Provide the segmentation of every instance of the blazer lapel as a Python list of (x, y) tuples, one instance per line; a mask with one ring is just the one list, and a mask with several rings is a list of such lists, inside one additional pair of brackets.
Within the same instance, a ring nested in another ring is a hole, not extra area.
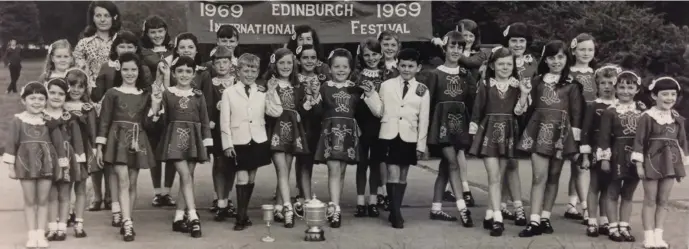
[(244, 88), (244, 84), (242, 83), (243, 84), (237, 83), (239, 84), (235, 84), (234, 88), (235, 88), (239, 95), (244, 97), (245, 99), (249, 100), (249, 96), (247, 96), (245, 91)]

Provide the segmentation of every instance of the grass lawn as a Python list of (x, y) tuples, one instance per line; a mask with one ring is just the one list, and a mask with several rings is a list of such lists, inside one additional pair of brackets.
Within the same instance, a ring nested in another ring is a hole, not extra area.
[[(8, 136), (8, 124), (14, 114), (18, 113), (24, 110), (24, 108), (21, 104), (19, 94), (14, 94), (8, 95), (4, 93), (10, 83), (10, 74), (8, 68), (0, 68), (0, 118), (0, 143), (0, 153), (4, 152), (6, 140)], [(35, 80), (39, 77), (43, 69), (43, 61), (37, 60), (25, 61), (22, 64), (23, 67), (21, 73), (18, 83), (17, 90), (20, 91), (21, 89), (27, 82)]]

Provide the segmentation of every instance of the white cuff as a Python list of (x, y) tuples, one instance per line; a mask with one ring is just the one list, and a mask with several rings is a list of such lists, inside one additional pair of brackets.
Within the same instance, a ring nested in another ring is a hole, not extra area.
[(644, 157), (641, 153), (637, 152), (633, 152), (631, 155), (631, 160), (634, 162), (644, 162)]
[(311, 103), (310, 105), (309, 102), (310, 101), (305, 101), (303, 105), (304, 110), (309, 111), (312, 107)]
[(213, 146), (213, 142), (212, 138), (207, 138), (203, 140), (203, 142), (204, 146), (209, 147), (209, 146)]
[(592, 148), (588, 145), (583, 145), (579, 146), (580, 153), (583, 154), (591, 154), (592, 150)]
[(98, 137), (96, 138), (96, 142), (97, 144), (101, 144), (105, 145), (107, 141), (107, 138), (103, 137)]
[(60, 158), (59, 157), (58, 162), (59, 167), (63, 168), (67, 168), (69, 165), (69, 160), (66, 158)]
[(86, 156), (83, 152), (82, 154), (77, 154), (76, 153), (75, 158), (78, 163), (85, 163), (86, 161)]
[(15, 162), (15, 156), (7, 153), (4, 153), (2, 157), (2, 161), (9, 164), (14, 164)]
[(470, 135), (474, 135), (476, 134), (478, 129), (478, 125), (476, 123), (472, 122), (471, 122), (469, 126), (469, 133)]
[(214, 129), (215, 127), (215, 122), (211, 121), (210, 120), (209, 125), (210, 129)]
[(581, 135), (581, 129), (579, 128), (572, 128), (572, 130), (573, 136), (575, 141), (580, 141)]
[(610, 148), (603, 150), (602, 151), (599, 147), (596, 152), (596, 157), (597, 161), (607, 160), (608, 162), (611, 158), (611, 152)]
[(689, 156), (684, 156), (683, 159), (683, 166), (687, 167), (688, 165), (689, 167)]

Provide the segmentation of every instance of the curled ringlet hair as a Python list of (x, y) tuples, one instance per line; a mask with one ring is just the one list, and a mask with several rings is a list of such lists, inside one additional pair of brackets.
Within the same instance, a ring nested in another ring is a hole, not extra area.
[(47, 82), (46, 87), (48, 89), (49, 89), (53, 86), (56, 86), (63, 90), (66, 95), (68, 95), (67, 92), (68, 94), (69, 87), (66, 81), (62, 78), (56, 78)]
[(177, 51), (179, 45), (182, 40), (191, 40), (194, 45), (196, 48), (197, 52), (195, 57), (194, 60), (199, 64), (200, 57), (199, 48), (199, 44), (198, 39), (194, 34), (187, 32), (179, 34), (176, 38), (175, 37), (173, 51), (173, 55), (172, 59), (177, 58), (180, 56)]
[(380, 69), (384, 69), (385, 63), (382, 58), (382, 48), (380, 42), (374, 38), (370, 37), (361, 41), (357, 50), (356, 60), (355, 65), (361, 70), (367, 68), (366, 62), (363, 57), (364, 55), (364, 49), (367, 49), (373, 52), (381, 55), (381, 58), (376, 68)]
[[(143, 68), (144, 66), (139, 56), (133, 53), (123, 53), (118, 59), (121, 65), (128, 62), (134, 62), (138, 69), (138, 75), (135, 84), (136, 88), (142, 91), (147, 91), (148, 84), (146, 82)], [(121, 86), (123, 83), (123, 78), (121, 74), (121, 70), (118, 70), (115, 75), (114, 86), (117, 87)]]
[(136, 54), (140, 54), (140, 46), (138, 37), (132, 32), (127, 30), (122, 30), (124, 31), (119, 32), (117, 36), (114, 40), (110, 48), (109, 59), (113, 61), (117, 60), (119, 56), (117, 52), (117, 47), (121, 44), (133, 44), (136, 49)]
[(663, 76), (665, 77), (661, 77), (654, 79), (649, 87), (649, 90), (653, 95), (657, 95), (660, 91), (669, 90), (676, 90), (678, 95), (681, 93), (681, 88), (678, 81), (675, 79), (671, 77)]
[(190, 57), (186, 56), (181, 56), (177, 58), (176, 58), (173, 64), (170, 68), (171, 72), (174, 72), (176, 68), (180, 67), (185, 66), (192, 68), (193, 71), (196, 72), (196, 65), (197, 65), (194, 59)]
[[(53, 70), (55, 70), (55, 66), (52, 60), (52, 56), (57, 49), (63, 49), (65, 48), (69, 50), (69, 55), (72, 56), (73, 50), (71, 45), (68, 40), (64, 39), (60, 39), (50, 44), (46, 58), (44, 66), (44, 72), (45, 78), (41, 80), (47, 81), (50, 79), (50, 75)], [(70, 62), (70, 67), (75, 65), (74, 59), (73, 58), (71, 64)]]
[(569, 46), (565, 44), (562, 40), (554, 40), (549, 42), (544, 46), (543, 51), (538, 67), (537, 71), (539, 75), (544, 75), (550, 71), (550, 70), (546, 62), (548, 57), (554, 56), (561, 52), (566, 56), (566, 64), (560, 74), (561, 75), (560, 80), (561, 83), (566, 81), (568, 79), (570, 72), (570, 68), (573, 64), (573, 60), (569, 51)]
[(163, 28), (166, 32), (162, 45), (167, 49), (171, 49), (171, 37), (169, 33), (169, 29), (167, 24), (164, 19), (157, 15), (150, 16), (144, 21), (143, 30), (140, 40), (141, 42), (141, 46), (148, 49), (152, 49), (156, 46), (148, 35), (148, 31), (152, 29), (158, 29)]
[[(571, 49), (571, 45), (575, 43), (575, 39), (577, 44), (578, 44), (582, 42), (589, 41), (593, 42), (595, 47), (595, 38), (591, 35), (587, 33), (580, 33), (573, 39), (571, 44), (570, 43), (570, 49), (572, 54), (572, 58), (576, 59), (575, 54), (574, 56), (575, 51), (578, 46), (578, 45)], [(596, 68), (597, 66), (597, 61), (594, 55), (594, 58), (590, 61), (588, 66), (592, 68)]]
[[(320, 42), (319, 37), (315, 29), (310, 26), (306, 25), (299, 25), (294, 28), (295, 32), (289, 40), (287, 44), (287, 48), (291, 51), (296, 54), (296, 49), (298, 46), (298, 40), (301, 35), (305, 33), (311, 33), (313, 41), (313, 44), (316, 50), (318, 56), (322, 56), (323, 52), (322, 46)], [(320, 57), (319, 60), (323, 60)]]
[(463, 19), (458, 22), (457, 29), (457, 31), (461, 31), (459, 32), (466, 31), (471, 32), (475, 37), (473, 44), (472, 42), (471, 50), (474, 51), (480, 51), (481, 40), (481, 36), (478, 24), (474, 21), (470, 19)]
[(525, 38), (527, 43), (527, 45), (532, 43), (532, 36), (528, 26), (524, 23), (520, 22), (509, 24), (503, 32), (503, 36), (504, 38), (502, 42), (503, 47), (508, 47), (509, 45), (509, 40), (512, 38)]
[(24, 99), (28, 96), (34, 94), (39, 94), (44, 95), (47, 99), (47, 90), (45, 85), (44, 84), (37, 81), (31, 81), (26, 84), (22, 89), (21, 94), (21, 98)]
[[(279, 79), (281, 76), (278, 70), (278, 66), (277, 65), (280, 60), (286, 57), (292, 58), (293, 65), (292, 66), (292, 71), (288, 78), (289, 83), (294, 86), (298, 86), (299, 84), (297, 76), (298, 68), (297, 59), (293, 52), (286, 48), (278, 48), (271, 56), (271, 60), (267, 70), (263, 77), (264, 80), (268, 80), (274, 77)], [(272, 61), (272, 59), (273, 58), (276, 60)]]
[(494, 70), (494, 64), (498, 59), (507, 57), (511, 57), (513, 62), (513, 67), (511, 75), (513, 77), (516, 79), (519, 79), (519, 75), (518, 70), (516, 64), (516, 57), (513, 52), (509, 49), (505, 47), (501, 47), (496, 49), (491, 54), (488, 60), (486, 65), (490, 65), (486, 69), (485, 80), (487, 81), (491, 78), (496, 78), (495, 68)]
[(117, 33), (121, 28), (122, 24), (119, 10), (115, 4), (111, 1), (94, 1), (89, 4), (87, 15), (87, 24), (86, 28), (82, 32), (80, 38), (89, 37), (95, 35), (98, 30), (95, 24), (94, 18), (95, 12), (96, 7), (100, 7), (107, 10), (112, 19), (112, 25), (109, 32), (111, 37)]
[[(79, 85), (83, 87), (85, 91), (80, 100), (85, 103), (91, 102), (90, 95), (91, 97), (91, 88), (89, 85), (88, 75), (82, 70), (78, 68), (73, 68), (68, 70), (65, 76), (65, 80), (70, 88), (71, 87)], [(67, 100), (72, 100), (68, 93)]]

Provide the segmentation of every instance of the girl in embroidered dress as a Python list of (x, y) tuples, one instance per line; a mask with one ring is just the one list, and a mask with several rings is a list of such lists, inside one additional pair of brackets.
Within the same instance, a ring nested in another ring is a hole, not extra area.
[[(199, 43), (197, 37), (191, 33), (182, 33), (177, 36), (174, 41), (174, 47), (173, 54), (165, 58), (167, 65), (171, 65), (173, 60), (181, 56), (186, 56), (194, 59), (196, 63), (196, 73), (192, 83), (192, 87), (200, 90), (203, 92), (205, 87), (212, 86), (212, 78), (209, 69), (201, 65), (200, 56), (198, 52)], [(164, 82), (165, 87), (176, 86), (176, 79), (168, 77), (169, 81)], [(170, 71), (168, 66), (167, 68), (160, 70)]]
[(44, 229), (47, 225), (48, 207), (48, 197), (52, 185), (55, 168), (68, 169), (69, 163), (63, 145), (63, 138), (58, 127), (47, 125), (43, 112), (46, 106), (47, 90), (43, 83), (34, 81), (26, 84), (21, 91), (22, 104), (27, 108), (24, 112), (15, 115), (9, 122), (9, 136), (5, 145), (5, 151), (1, 161), (9, 168), (9, 177), (20, 181), (24, 198), (24, 213), (28, 229), (28, 239), (26, 243), (26, 248), (48, 248), (48, 242), (44, 234)]
[[(142, 28), (142, 34), (140, 38), (141, 44), (141, 57), (144, 63), (152, 75), (151, 79), (157, 79), (152, 86), (152, 92), (160, 92), (164, 91), (162, 82), (169, 80), (159, 76), (169, 76), (169, 74), (161, 73), (167, 69), (168, 65), (166, 64), (165, 57), (172, 55), (171, 39), (168, 26), (166, 22), (161, 17), (154, 15), (145, 19)], [(170, 189), (173, 185), (176, 171), (173, 164), (166, 164), (162, 168), (162, 162), (157, 162), (157, 166), (151, 168), (150, 173), (154, 191), (154, 196), (151, 203), (153, 207), (170, 206), (175, 206), (175, 202), (170, 195)], [(152, 147), (156, 148), (162, 135), (159, 130), (146, 131), (149, 136)], [(164, 187), (161, 189), (161, 182)]]
[[(351, 53), (344, 49), (339, 48), (330, 53), (329, 62), (333, 80), (329, 81), (319, 89), (323, 99), (320, 103), (323, 113), (322, 130), (316, 151), (316, 161), (328, 164), (328, 183), (331, 200), (329, 204), (329, 221), (331, 227), (338, 229), (341, 225), (341, 218), (340, 197), (347, 164), (356, 164), (359, 159), (359, 136), (361, 132), (354, 116), (356, 105), (361, 103), (362, 95), (371, 96), (375, 91), (370, 84), (358, 86), (348, 80), (354, 64)], [(308, 110), (314, 107), (310, 102), (303, 109)], [(369, 101), (365, 103), (370, 106)]]
[[(379, 143), (379, 135), (381, 124), (381, 119), (373, 115), (370, 109), (365, 105), (357, 105), (357, 109), (354, 116), (361, 127), (362, 133), (360, 140), (360, 160), (357, 166), (356, 179), (357, 205), (355, 217), (379, 217), (379, 211), (377, 205), (377, 197), (376, 193), (380, 183), (380, 166), (385, 158), (385, 153), (382, 144)], [(375, 92), (379, 90), (384, 76), (382, 57), (382, 50), (379, 42), (374, 38), (367, 38), (361, 42), (357, 49), (356, 66), (360, 69), (355, 73), (356, 81), (356, 85), (361, 85), (373, 84)], [(367, 206), (364, 193), (366, 188), (367, 178), (366, 174), (369, 167), (371, 172), (368, 178), (370, 195)]]
[[(535, 75), (537, 70), (538, 64), (532, 55), (525, 52), (532, 41), (532, 37), (528, 28), (524, 23), (519, 23), (510, 24), (503, 32), (503, 40), (501, 45), (510, 49), (515, 56), (515, 66), (519, 75), (518, 81), (523, 82), (530, 82)], [(508, 159), (507, 164), (502, 182), (502, 201), (500, 206), (502, 217), (507, 220), (514, 220), (516, 226), (524, 226), (528, 223), (522, 202), (521, 191), (521, 182), (518, 169), (518, 161), (515, 159)], [(523, 115), (518, 118), (520, 130), (516, 137), (520, 137), (527, 120), (526, 119), (527, 115)], [(514, 207), (514, 212), (508, 209), (508, 203)], [(518, 158), (524, 152), (519, 151), (515, 152)]]
[(45, 62), (44, 71), (39, 77), (38, 81), (46, 83), (52, 79), (57, 78), (64, 78), (65, 74), (67, 70), (75, 65), (74, 60), (72, 56), (72, 48), (69, 42), (65, 39), (61, 39), (52, 43), (49, 47)]
[(215, 74), (212, 80), (212, 86), (204, 87), (204, 98), (206, 99), (207, 109), (213, 142), (213, 146), (210, 151), (213, 156), (213, 167), (212, 171), (214, 187), (218, 199), (213, 202), (213, 210), (215, 221), (222, 221), (229, 217), (233, 217), (237, 214), (234, 206), (229, 198), (229, 192), (231, 191), (235, 176), (234, 167), (235, 160), (232, 160), (224, 155), (222, 148), (220, 125), (220, 111), (222, 96), (223, 92), (237, 81), (232, 60), (234, 58), (231, 50), (227, 47), (223, 46), (219, 46), (211, 57)]
[[(285, 48), (279, 48), (270, 58), (270, 62), (268, 70), (264, 76), (269, 86), (276, 86), (276, 90), (281, 100), (283, 112), (274, 122), (269, 129), (269, 134), (271, 134), (271, 149), (273, 153), (272, 159), (275, 166), (278, 180), (278, 188), (277, 203), (274, 210), (274, 217), (277, 222), (284, 222), (284, 227), (291, 228), (294, 226), (294, 211), (290, 200), (289, 177), (294, 156), (308, 154), (309, 150), (306, 146), (306, 137), (300, 114), (302, 110), (305, 97), (305, 92), (303, 87), (297, 79), (297, 69), (296, 58), (290, 50)], [(299, 53), (302, 48), (297, 46), (297, 50)]]
[[(586, 103), (590, 103), (598, 99), (596, 80), (594, 82), (594, 71), (595, 63), (594, 59), (595, 53), (595, 49), (594, 38), (590, 35), (582, 32), (571, 41), (570, 46), (575, 63), (570, 69), (571, 76), (583, 86), (583, 93)], [(569, 198), (568, 209), (565, 213), (565, 218), (579, 220), (583, 220), (584, 225), (589, 217), (587, 202), (587, 195), (589, 191), (590, 179), (588, 167), (582, 167), (582, 161), (577, 161), (570, 165), (571, 172), (571, 176), (568, 187)], [(581, 206), (583, 210), (583, 214), (579, 213), (576, 206), (579, 199), (581, 202)], [(588, 154), (592, 153), (588, 150)]]
[[(635, 133), (637, 128), (637, 120), (646, 108), (641, 102), (634, 102), (634, 98), (641, 88), (641, 78), (632, 71), (624, 71), (618, 74), (615, 87), (618, 101), (604, 111), (602, 115), (597, 140), (596, 158), (600, 163), (600, 171), (592, 171), (591, 178), (592, 190), (595, 181), (599, 182), (608, 181), (609, 185), (601, 183), (601, 186), (606, 185), (607, 194), (601, 194), (601, 198), (607, 198), (599, 208), (607, 210), (606, 215), (610, 216), (609, 238), (614, 241), (620, 242), (624, 241), (635, 242), (635, 237), (631, 235), (631, 229), (629, 223), (632, 210), (632, 198), (639, 181), (635, 166), (630, 158), (634, 144)], [(595, 218), (589, 225), (587, 233), (596, 236)], [(618, 200), (621, 196), (621, 203), (618, 207)], [(590, 200), (593, 191), (588, 193)], [(590, 203), (594, 204), (597, 200), (593, 199)], [(605, 235), (602, 231), (598, 229), (598, 233)]]
[[(195, 204), (193, 181), (196, 164), (210, 160), (205, 146), (213, 146), (209, 125), (207, 107), (204, 97), (200, 90), (196, 90), (191, 87), (191, 82), (194, 76), (196, 65), (193, 58), (182, 56), (175, 60), (170, 68), (178, 84), (169, 88), (161, 95), (152, 95), (153, 99), (151, 111), (161, 117), (154, 116), (153, 120), (160, 123), (164, 128), (161, 142), (156, 149), (157, 156), (160, 160), (174, 165), (180, 176), (180, 194), (185, 200), (178, 204), (173, 223), (173, 228), (185, 228), (178, 223), (183, 222), (188, 222), (188, 231), (192, 237), (197, 238), (202, 236), (201, 226)], [(183, 220), (185, 208), (188, 210), (188, 221)], [(186, 233), (185, 229), (176, 229)]]
[(115, 227), (119, 227), (124, 241), (134, 241), (135, 235), (132, 219), (132, 212), (137, 194), (136, 190), (138, 174), (140, 169), (147, 169), (155, 166), (155, 159), (146, 133), (143, 126), (151, 105), (151, 98), (143, 75), (144, 65), (135, 54), (126, 53), (119, 56), (120, 66), (115, 79), (115, 86), (107, 91), (103, 98), (97, 138), (97, 160), (100, 165), (106, 164), (114, 170), (119, 190), (119, 203), (121, 207), (121, 212), (115, 212), (115, 205), (113, 205), (113, 220), (111, 224)]
[[(430, 97), (431, 115), (428, 138), (428, 143), (432, 150), (442, 152), (442, 160), (440, 164), (440, 171), (436, 178), (434, 189), (433, 201), (429, 217), (433, 220), (454, 221), (458, 219), (442, 211), (442, 198), (445, 187), (449, 181), (455, 194), (464, 193), (461, 183), (462, 179), (460, 175), (461, 168), (466, 168), (466, 160), (464, 152), (471, 145), (470, 136), (468, 132), (469, 110), (469, 87), (475, 80), (468, 70), (459, 66), (458, 61), (465, 47), (465, 41), (460, 31), (450, 31), (443, 38), (445, 58), (445, 63), (430, 72), (426, 83), (429, 89)], [(459, 199), (455, 202), (459, 211), (462, 225), (466, 227), (474, 226), (464, 199)]]
[[(590, 174), (591, 180), (587, 197), (590, 204), (590, 210), (593, 215), (585, 221), (588, 226), (587, 231), (587, 235), (594, 238), (600, 234), (608, 235), (608, 219), (605, 210), (605, 201), (607, 201), (607, 187), (609, 180), (608, 174), (601, 172), (600, 161), (596, 160), (596, 156), (593, 152), (598, 150), (598, 137), (606, 133), (600, 133), (601, 119), (603, 112), (611, 106), (615, 105), (617, 101), (615, 97), (615, 85), (617, 81), (617, 76), (621, 71), (621, 67), (614, 65), (607, 65), (596, 70), (594, 74), (597, 85), (597, 92), (598, 98), (592, 102), (587, 104), (584, 114), (584, 118), (582, 126), (582, 130), (580, 150), (582, 161), (580, 167), (584, 169), (591, 169)], [(595, 217), (598, 212), (601, 223), (600, 228)], [(586, 202), (582, 202), (583, 207)], [(585, 214), (589, 212), (586, 209)]]
[[(95, 143), (97, 130), (96, 112), (90, 99), (90, 88), (88, 84), (89, 80), (87, 74), (82, 69), (74, 68), (67, 71), (65, 79), (69, 87), (69, 91), (66, 97), (67, 101), (64, 106), (65, 111), (69, 112), (72, 117), (71, 121), (79, 127), (80, 135), (73, 138), (81, 137), (80, 140), (74, 140), (75, 148), (80, 146), (76, 144), (81, 142), (85, 155), (86, 162), (79, 169), (86, 168), (87, 173), (100, 172), (102, 169), (96, 161), (96, 145)], [(84, 210), (86, 207), (86, 181), (83, 180), (74, 182), (75, 201), (73, 215), (74, 213), (74, 230), (76, 238), (86, 237), (86, 233), (83, 228), (84, 224)], [(80, 174), (73, 174), (76, 176)]]
[(584, 102), (581, 91), (581, 85), (569, 75), (569, 68), (574, 61), (570, 58), (568, 46), (560, 40), (548, 42), (544, 47), (538, 69), (539, 75), (532, 80), (534, 92), (530, 93), (534, 102), (530, 107), (533, 111), (517, 148), (531, 154), (533, 173), (531, 200), (532, 204), (530, 222), (524, 230), (520, 232), (519, 237), (531, 237), (543, 233), (550, 234), (554, 232), (550, 220), (551, 211), (557, 194), (558, 182), (564, 160), (574, 159), (579, 151), (578, 143), (580, 139)]
[(46, 122), (48, 126), (56, 127), (61, 133), (62, 141), (59, 141), (62, 145), (60, 149), (64, 149), (69, 161), (69, 167), (65, 168), (55, 168), (53, 175), (54, 182), (49, 199), (49, 216), (48, 231), (46, 236), (49, 241), (62, 241), (66, 239), (66, 232), (70, 203), (71, 187), (73, 182), (80, 182), (88, 178), (88, 170), (85, 164), (86, 160), (83, 145), (83, 143), (75, 143), (81, 139), (81, 132), (78, 124), (72, 122), (72, 115), (64, 110), (64, 106), (68, 89), (67, 83), (61, 78), (51, 80), (47, 83), (48, 95), (48, 103), (44, 112), (48, 117)]
[(320, 89), (321, 85), (329, 80), (329, 69), (325, 73), (323, 67), (318, 67), (319, 57), (318, 51), (314, 45), (302, 45), (300, 51), (296, 55), (300, 69), (297, 78), (305, 92), (305, 98), (301, 108), (308, 103), (314, 107), (307, 111), (302, 109), (302, 113), (301, 117), (305, 132), (306, 138), (306, 143), (309, 153), (302, 155), (297, 155), (295, 164), (296, 178), (299, 185), (299, 193), (294, 204), (294, 210), (296, 215), (303, 216), (302, 204), (310, 201), (312, 197), (311, 182), (315, 156), (315, 152), (318, 142), (321, 129), (322, 113), (316, 104), (321, 100)]
[(636, 172), (643, 183), (644, 193), (644, 205), (642, 211), (642, 221), (644, 228), (644, 248), (669, 248), (668, 244), (663, 240), (663, 223), (666, 219), (668, 207), (668, 200), (675, 180), (679, 181), (686, 175), (685, 167), (689, 165), (689, 146), (687, 142), (685, 126), (685, 118), (681, 116), (672, 108), (677, 101), (677, 97), (681, 90), (679, 83), (673, 77), (661, 77), (653, 80), (649, 88), (652, 98), (656, 101), (655, 105), (645, 112), (638, 118), (636, 133), (632, 150), (631, 159), (636, 165)]
[(503, 47), (494, 48), (489, 60), (485, 79), (478, 86), (478, 90), (472, 113), (471, 122), (469, 126), (469, 131), (474, 137), (469, 153), (482, 157), (488, 174), (490, 201), (483, 224), (484, 229), (490, 230), (491, 236), (501, 236), (504, 230), (503, 216), (500, 210), (501, 190), (501, 185), (508, 159), (516, 157), (514, 143), (519, 134), (519, 126), (517, 116), (521, 115), (526, 111), (528, 95), (531, 89), (527, 81), (520, 82), (515, 63), (516, 55), (510, 50)]
[[(468, 19), (461, 19), (458, 23), (454, 30), (461, 32), (465, 42), (465, 45), (463, 49), (462, 55), (459, 60), (459, 64), (463, 66), (470, 71), (472, 75), (477, 76), (482, 74), (485, 69), (484, 63), (488, 60), (491, 52), (485, 52), (481, 50), (481, 37), (479, 27), (475, 21)], [(431, 40), (433, 44), (440, 47), (445, 47), (441, 38), (435, 38)], [(470, 86), (470, 93), (475, 93), (477, 86), (474, 85)], [(450, 199), (452, 194), (448, 189), (447, 194), (444, 194), (444, 197), (449, 197)]]

